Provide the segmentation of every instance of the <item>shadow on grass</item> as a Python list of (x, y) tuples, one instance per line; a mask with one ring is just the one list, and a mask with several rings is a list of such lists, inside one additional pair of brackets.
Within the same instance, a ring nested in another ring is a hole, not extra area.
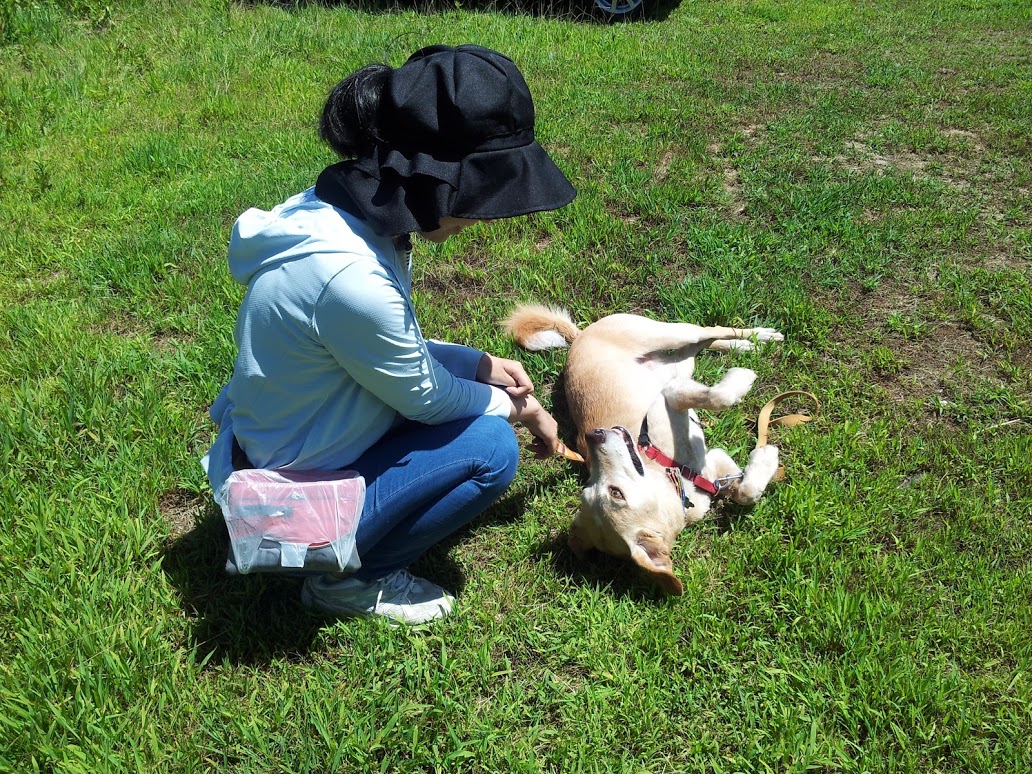
[(433, 547), (411, 567), (414, 574), (428, 579), (457, 594), (461, 593), (466, 584), (466, 577), (460, 566), (449, 557), (451, 549), (467, 540), (470, 534), (481, 528), (512, 523), (522, 518), (527, 509), (527, 502), (535, 489), (552, 487), (564, 476), (555, 472), (544, 479), (536, 479), (534, 486), (512, 487), (495, 503), (468, 525), (460, 529)]
[(693, 527), (687, 529), (703, 529), (710, 525), (716, 534), (721, 535), (734, 531), (738, 525), (747, 519), (754, 506), (739, 505), (723, 496), (715, 501), (705, 519)]
[(667, 604), (669, 599), (658, 586), (651, 582), (631, 560), (608, 555), (597, 551), (590, 551), (582, 558), (577, 558), (567, 546), (568, 533), (564, 532), (538, 544), (532, 554), (536, 558), (548, 561), (556, 573), (567, 578), (573, 584), (586, 587), (617, 597), (628, 598), (643, 604), (654, 605)]
[(286, 653), (306, 651), (322, 624), (299, 606), (301, 580), (266, 574), (230, 576), (224, 570), (229, 548), (229, 540), (220, 509), (210, 498), (199, 508), (194, 528), (171, 541), (164, 554), (162, 568), (171, 583), (178, 591), (188, 618), (193, 624), (189, 644), (197, 649), (199, 658), (227, 659), (235, 663), (263, 663)]
[[(567, 578), (576, 585), (592, 587), (598, 591), (652, 605), (668, 604), (673, 598), (667, 595), (639, 568), (628, 558), (615, 557), (598, 551), (589, 551), (581, 558), (576, 557), (567, 545), (568, 532), (564, 531), (537, 545), (533, 553), (536, 558), (548, 561), (556, 573)], [(718, 505), (711, 517), (698, 525), (688, 526), (685, 530), (700, 529), (712, 529), (715, 533), (722, 534), (731, 531), (752, 509), (725, 502)], [(674, 570), (676, 574), (679, 562), (691, 562), (690, 556), (675, 557)]]
[[(196, 504), (193, 528), (170, 541), (163, 557), (162, 568), (171, 583), (178, 591), (188, 618), (193, 622), (189, 645), (197, 649), (199, 659), (227, 660), (235, 664), (261, 664), (286, 655), (307, 653), (323, 626), (337, 619), (308, 611), (301, 606), (300, 597), (303, 580), (270, 573), (236, 576), (227, 574), (224, 569), (229, 550), (229, 539), (220, 509), (211, 499)], [(450, 550), (480, 527), (511, 522), (523, 516), (531, 489), (522, 487), (511, 489), (469, 525), (435, 546), (413, 565), (412, 572), (456, 593), (465, 588), (466, 578), (461, 566), (450, 557)]]
[[(599, 9), (594, 0), (234, 0), (241, 6), (267, 5), (288, 10), (314, 5), (328, 8), (345, 7), (368, 13), (388, 14), (411, 10), (427, 15), (451, 12), (456, 10), (528, 16), (591, 24), (607, 24), (640, 21), (664, 21), (679, 4), (681, 0), (645, 0), (638, 9), (628, 14), (615, 16)], [(414, 50), (430, 42), (415, 40), (418, 33), (414, 31), (408, 38), (414, 44), (402, 46)]]
[[(576, 438), (577, 432), (576, 426), (571, 419), (566, 395), (565, 384), (565, 365), (556, 378), (552, 386), (550, 394), (551, 406), (551, 412), (557, 423), (559, 437), (570, 445), (571, 450), (577, 446)], [(588, 473), (587, 464), (578, 466), (582, 475), (582, 483), (586, 482)], [(584, 454), (586, 450), (577, 448), (576, 451)]]

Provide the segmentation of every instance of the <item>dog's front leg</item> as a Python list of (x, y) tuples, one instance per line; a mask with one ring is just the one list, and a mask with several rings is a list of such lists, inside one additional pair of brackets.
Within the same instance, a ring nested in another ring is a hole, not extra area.
[(732, 477), (742, 474), (742, 479), (730, 486), (729, 495), (734, 502), (741, 505), (754, 505), (763, 495), (766, 488), (778, 470), (779, 453), (776, 446), (766, 445), (752, 451), (744, 471), (740, 468), (723, 449), (716, 448), (708, 451), (703, 475), (711, 480), (716, 480), (727, 477)]
[(751, 388), (756, 378), (755, 372), (745, 368), (731, 368), (717, 384), (710, 386), (698, 382), (693, 379), (679, 379), (669, 384), (664, 390), (664, 396), (669, 406), (675, 410), (683, 412), (691, 408), (699, 408), (716, 411), (730, 407), (741, 400)]

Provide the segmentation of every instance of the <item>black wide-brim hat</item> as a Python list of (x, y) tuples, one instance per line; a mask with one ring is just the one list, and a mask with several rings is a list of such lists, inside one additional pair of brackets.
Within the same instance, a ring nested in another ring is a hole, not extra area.
[(466, 45), (457, 47), (435, 46), (422, 49), (389, 75), (380, 102), (377, 125), (382, 141), (361, 157), (333, 165), (322, 173), (316, 187), (317, 196), (361, 216), (379, 234), (392, 236), (415, 231), (428, 232), (437, 229), (443, 216), (477, 219), (507, 218), (560, 208), (573, 200), (577, 192), (534, 137), (535, 112), (529, 88), (515, 64), (502, 54), (480, 46)]

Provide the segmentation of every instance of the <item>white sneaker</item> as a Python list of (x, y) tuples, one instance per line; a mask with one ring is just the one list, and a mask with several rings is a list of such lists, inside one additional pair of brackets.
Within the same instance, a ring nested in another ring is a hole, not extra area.
[(302, 603), (308, 608), (345, 616), (384, 616), (397, 623), (418, 624), (447, 616), (453, 609), (454, 597), (435, 584), (412, 575), (406, 570), (400, 570), (376, 580), (366, 582), (354, 577), (337, 579), (321, 576), (307, 578), (302, 589)]

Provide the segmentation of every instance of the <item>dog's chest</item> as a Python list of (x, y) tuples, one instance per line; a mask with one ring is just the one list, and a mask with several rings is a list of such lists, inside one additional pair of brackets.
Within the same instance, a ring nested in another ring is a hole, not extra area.
[(649, 441), (658, 449), (682, 465), (686, 465), (697, 471), (701, 471), (705, 465), (706, 449), (705, 438), (702, 426), (695, 411), (691, 410), (680, 412), (672, 410), (661, 396), (651, 406), (647, 414)]

